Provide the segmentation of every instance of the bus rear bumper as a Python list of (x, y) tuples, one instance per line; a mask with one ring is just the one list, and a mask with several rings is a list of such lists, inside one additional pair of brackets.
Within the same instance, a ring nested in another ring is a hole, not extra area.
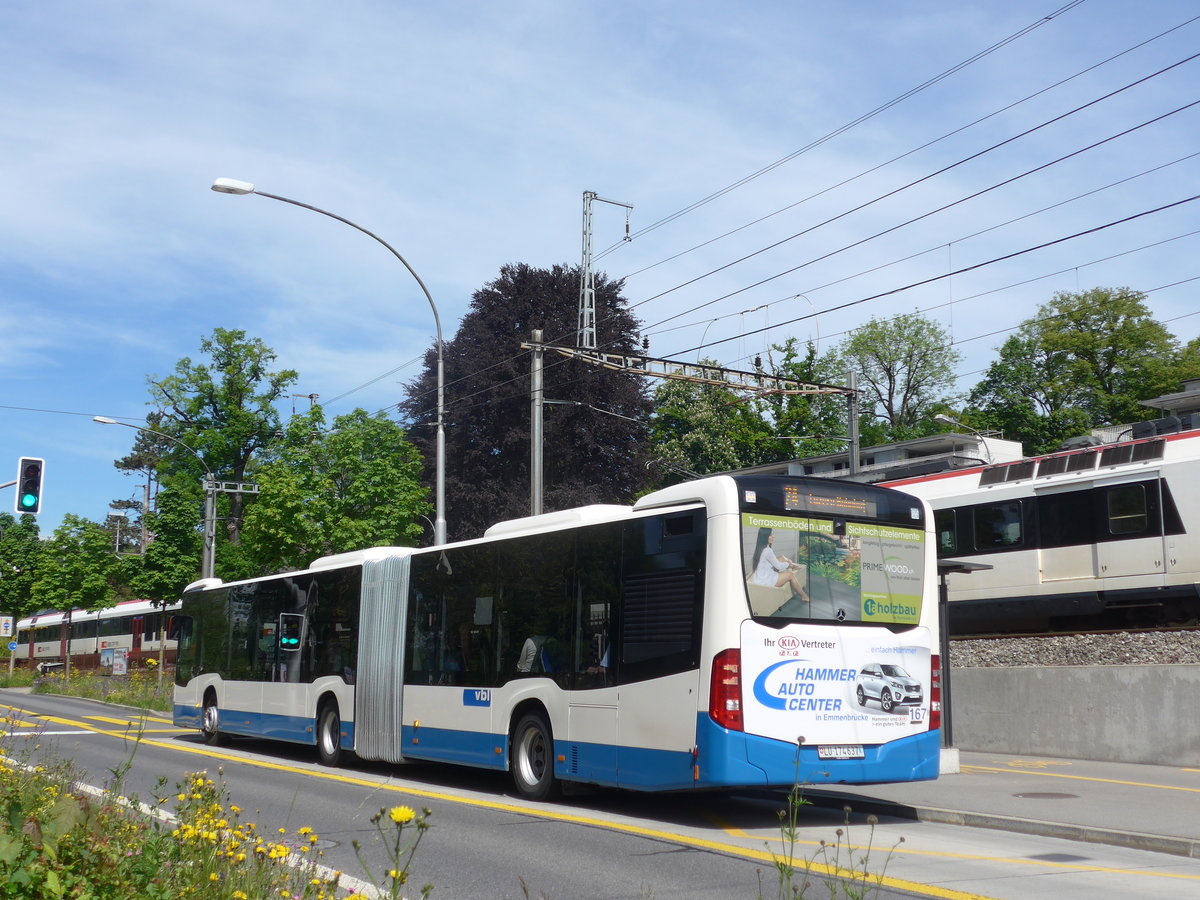
[(703, 713), (697, 717), (697, 787), (738, 787), (761, 786), (790, 787), (795, 784), (859, 784), (901, 782), (936, 779), (939, 771), (941, 740), (940, 731), (935, 730), (882, 744), (863, 746), (863, 759), (820, 759), (816, 745), (804, 746), (724, 729)]

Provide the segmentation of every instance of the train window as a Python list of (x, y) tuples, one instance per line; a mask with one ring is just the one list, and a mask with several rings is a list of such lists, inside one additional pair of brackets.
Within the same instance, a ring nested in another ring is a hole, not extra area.
[(1123, 534), (1136, 534), (1146, 530), (1148, 523), (1147, 505), (1145, 487), (1139, 483), (1109, 488), (1106, 494), (1109, 533), (1114, 535)]
[(974, 534), (975, 550), (981, 551), (1018, 546), (1022, 544), (1021, 514), (1020, 501), (1013, 500), (974, 507)]
[(1101, 466), (1116, 465), (1130, 462), (1132, 459), (1133, 445), (1126, 444), (1109, 447), (1101, 451)]
[(939, 554), (957, 552), (956, 525), (956, 511), (952, 509), (936, 510), (934, 515)]
[(1047, 457), (1040, 460), (1037, 470), (1037, 475), (1039, 478), (1062, 473), (1066, 471), (1067, 461), (1068, 457), (1062, 456)]
[(1133, 445), (1132, 461), (1136, 462), (1162, 459), (1164, 454), (1165, 440), (1158, 439), (1138, 444)]
[(1027, 478), (1032, 477), (1035, 464), (1033, 460), (1014, 463), (1008, 466), (1006, 473), (1006, 481), (1010, 482)]
[(1074, 454), (1068, 457), (1067, 468), (1067, 472), (1073, 472), (1089, 470), (1095, 468), (1098, 455), (1096, 451), (1085, 451), (1080, 453)]

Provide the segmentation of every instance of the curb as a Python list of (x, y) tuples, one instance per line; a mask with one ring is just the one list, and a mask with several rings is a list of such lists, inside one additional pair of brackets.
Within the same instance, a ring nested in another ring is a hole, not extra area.
[(919, 807), (905, 804), (869, 799), (854, 795), (807, 790), (804, 797), (815, 805), (827, 808), (842, 808), (848, 805), (856, 812), (936, 823), (1000, 830), (1031, 835), (1060, 838), (1079, 842), (1101, 844), (1200, 859), (1200, 840), (1109, 829), (1099, 827), (928, 807)]

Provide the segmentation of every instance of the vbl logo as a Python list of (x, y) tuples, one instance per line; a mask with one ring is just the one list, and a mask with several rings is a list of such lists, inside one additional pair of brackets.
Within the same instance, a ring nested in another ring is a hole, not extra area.
[(793, 636), (784, 636), (778, 640), (778, 645), (781, 650), (789, 651), (799, 649), (800, 645), (799, 639)]

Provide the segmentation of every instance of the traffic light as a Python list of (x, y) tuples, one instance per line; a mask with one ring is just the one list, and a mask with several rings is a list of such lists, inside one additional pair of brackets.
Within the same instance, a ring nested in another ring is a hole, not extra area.
[(15, 511), (19, 514), (37, 514), (40, 510), (45, 460), (37, 458), (20, 458), (16, 484)]
[(297, 651), (301, 649), (301, 641), (303, 633), (304, 615), (300, 614), (282, 613), (279, 618), (278, 643), (281, 650), (290, 651)]

